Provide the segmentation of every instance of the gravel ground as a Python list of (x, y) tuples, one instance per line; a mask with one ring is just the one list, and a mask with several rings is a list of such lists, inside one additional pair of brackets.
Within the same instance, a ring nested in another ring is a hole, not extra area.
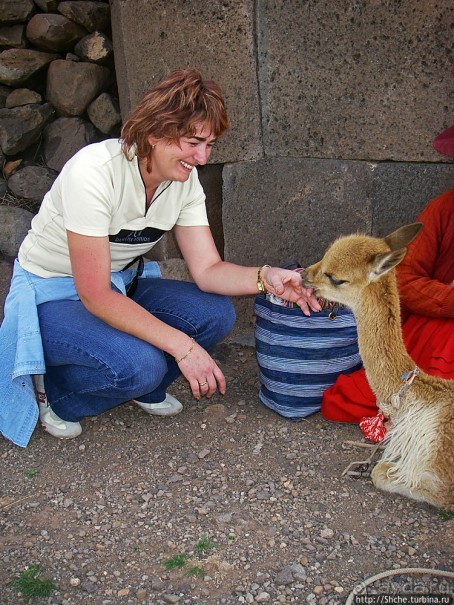
[[(40, 598), (39, 603), (68, 605), (153, 604), (194, 604), (285, 603), (344, 604), (355, 585), (380, 572), (410, 568), (452, 571), (453, 520), (429, 506), (376, 491), (367, 475), (354, 478), (341, 474), (350, 462), (366, 458), (369, 452), (348, 442), (362, 440), (358, 426), (326, 422), (319, 413), (298, 424), (281, 418), (257, 403), (258, 376), (254, 348), (230, 342), (220, 345), (214, 353), (228, 380), (228, 394), (199, 402), (192, 400), (182, 379), (177, 382), (172, 392), (186, 405), (181, 415), (173, 418), (151, 417), (129, 403), (101, 416), (83, 421), (83, 435), (72, 441), (58, 441), (37, 427), (27, 448), (21, 449), (4, 440), (0, 442), (2, 489), (0, 500), (2, 561), (0, 565), (1, 605), (19, 605), (23, 600), (11, 581), (28, 567), (40, 566), (41, 577), (51, 579), (57, 588), (49, 598)], [(454, 578), (434, 573), (422, 574), (399, 573), (379, 580), (360, 593), (453, 594)]]

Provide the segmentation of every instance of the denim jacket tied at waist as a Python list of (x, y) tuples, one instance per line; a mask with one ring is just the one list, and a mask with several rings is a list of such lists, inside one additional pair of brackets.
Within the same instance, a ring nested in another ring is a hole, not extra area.
[[(23, 447), (27, 445), (38, 420), (38, 407), (36, 401), (32, 375), (45, 373), (45, 364), (38, 315), (37, 306), (45, 302), (60, 300), (78, 300), (73, 277), (41, 278), (23, 269), (16, 259), (10, 290), (5, 303), (4, 319), (0, 328), (0, 354), (1, 358), (0, 377), (0, 433), (17, 445)], [(134, 274), (133, 268), (111, 273), (111, 282), (121, 293), (126, 294), (126, 285), (130, 283)], [(157, 262), (146, 262), (141, 278), (161, 278), (161, 273)]]

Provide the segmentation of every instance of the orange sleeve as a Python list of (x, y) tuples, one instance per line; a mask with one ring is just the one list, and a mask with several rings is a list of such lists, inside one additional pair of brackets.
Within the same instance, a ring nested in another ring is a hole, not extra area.
[(414, 313), (425, 316), (434, 317), (454, 318), (454, 288), (452, 284), (454, 277), (454, 190), (451, 190), (429, 203), (417, 220), (425, 225), (415, 240), (409, 245), (407, 254), (397, 269), (398, 284), (403, 313)]

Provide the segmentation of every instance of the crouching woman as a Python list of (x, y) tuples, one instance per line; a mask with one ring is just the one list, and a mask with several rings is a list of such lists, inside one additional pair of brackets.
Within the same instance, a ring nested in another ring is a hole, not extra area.
[[(235, 317), (230, 295), (251, 295), (262, 289), (299, 304), (305, 313), (320, 308), (311, 291), (303, 289), (297, 273), (267, 266), (262, 268), (239, 266), (222, 260), (216, 248), (207, 219), (205, 196), (197, 175), (197, 167), (206, 164), (216, 140), (229, 128), (222, 94), (214, 81), (205, 81), (196, 69), (173, 71), (144, 96), (122, 127), (121, 140), (111, 139), (85, 147), (66, 163), (42, 204), (18, 253), (0, 335), (1, 356), (4, 361), (0, 382), (0, 427), (5, 437), (25, 447), (39, 417), (44, 429), (57, 438), (73, 438), (82, 432), (81, 421), (131, 400), (151, 415), (173, 415), (181, 412), (182, 404), (166, 390), (181, 373), (196, 400), (227, 390), (224, 374), (208, 352), (231, 331)], [(157, 262), (143, 262), (143, 257), (171, 229), (195, 283), (162, 279)], [(33, 375), (44, 375), (43, 385), (36, 381), (40, 406), (36, 405)]]

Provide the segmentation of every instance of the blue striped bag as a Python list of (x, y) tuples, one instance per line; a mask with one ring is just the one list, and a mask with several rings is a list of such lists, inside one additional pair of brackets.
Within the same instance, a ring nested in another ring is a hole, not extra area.
[(352, 372), (362, 367), (358, 349), (356, 322), (351, 311), (343, 307), (325, 308), (319, 312), (312, 312), (310, 317), (305, 316), (299, 308), (277, 304), (266, 295), (260, 293), (255, 300), (255, 312), (256, 318), (255, 339), (260, 381), (259, 401), (279, 414), (295, 421), (320, 411), (323, 393), (329, 386), (333, 385), (338, 375)]

